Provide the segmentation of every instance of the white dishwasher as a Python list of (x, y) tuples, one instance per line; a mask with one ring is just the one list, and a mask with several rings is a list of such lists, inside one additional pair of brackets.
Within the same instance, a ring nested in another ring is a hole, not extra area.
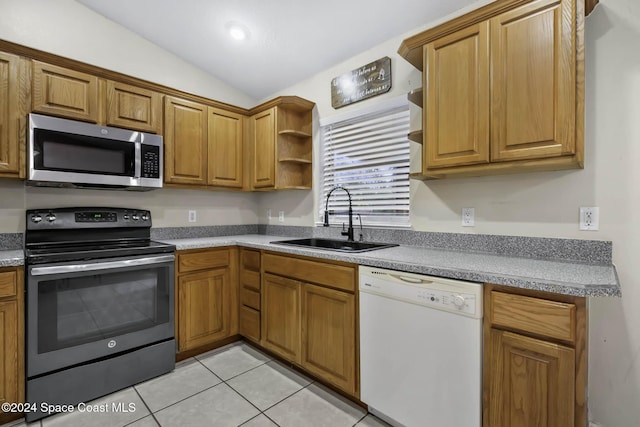
[(482, 367), (482, 285), (480, 284), (370, 267), (359, 266), (360, 311), (360, 346), (361, 400), (368, 405), (370, 411), (396, 426), (417, 427), (476, 427), (481, 425)]

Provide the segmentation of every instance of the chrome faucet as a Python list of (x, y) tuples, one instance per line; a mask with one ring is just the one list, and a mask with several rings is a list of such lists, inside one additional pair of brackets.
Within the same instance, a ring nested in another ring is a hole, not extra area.
[(344, 222), (343, 224), (343, 228), (340, 235), (347, 236), (347, 241), (354, 241), (354, 233), (353, 222), (352, 218), (353, 216), (351, 195), (347, 189), (341, 186), (336, 186), (330, 190), (327, 196), (324, 214), (324, 226), (327, 227), (329, 226), (329, 214), (328, 205), (329, 199), (334, 190), (341, 189), (347, 193), (349, 201), (348, 216), (349, 223), (346, 232), (344, 229)]

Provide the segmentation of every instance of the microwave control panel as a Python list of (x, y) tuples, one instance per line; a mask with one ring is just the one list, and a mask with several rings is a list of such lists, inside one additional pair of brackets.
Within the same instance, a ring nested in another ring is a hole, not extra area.
[(142, 145), (142, 172), (141, 174), (143, 178), (160, 178), (160, 147), (156, 146), (148, 145)]

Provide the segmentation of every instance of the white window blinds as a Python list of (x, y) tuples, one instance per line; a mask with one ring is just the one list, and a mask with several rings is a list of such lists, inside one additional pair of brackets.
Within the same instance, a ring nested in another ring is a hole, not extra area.
[[(321, 221), (323, 219), (327, 195), (332, 188), (339, 186), (346, 188), (351, 193), (354, 216), (359, 213), (366, 225), (409, 225), (410, 190), (409, 177), (410, 144), (407, 136), (409, 129), (409, 108), (406, 104), (402, 106), (335, 123), (322, 127), (323, 187), (319, 204)], [(335, 214), (330, 216), (330, 223), (345, 222), (348, 206), (348, 194), (340, 189), (332, 193), (328, 209)]]

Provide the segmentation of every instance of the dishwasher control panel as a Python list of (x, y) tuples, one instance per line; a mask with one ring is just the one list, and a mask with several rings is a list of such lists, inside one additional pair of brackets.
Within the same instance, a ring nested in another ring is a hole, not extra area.
[(443, 278), (369, 267), (360, 266), (360, 292), (365, 292), (429, 307), (476, 318), (482, 318), (482, 284)]

